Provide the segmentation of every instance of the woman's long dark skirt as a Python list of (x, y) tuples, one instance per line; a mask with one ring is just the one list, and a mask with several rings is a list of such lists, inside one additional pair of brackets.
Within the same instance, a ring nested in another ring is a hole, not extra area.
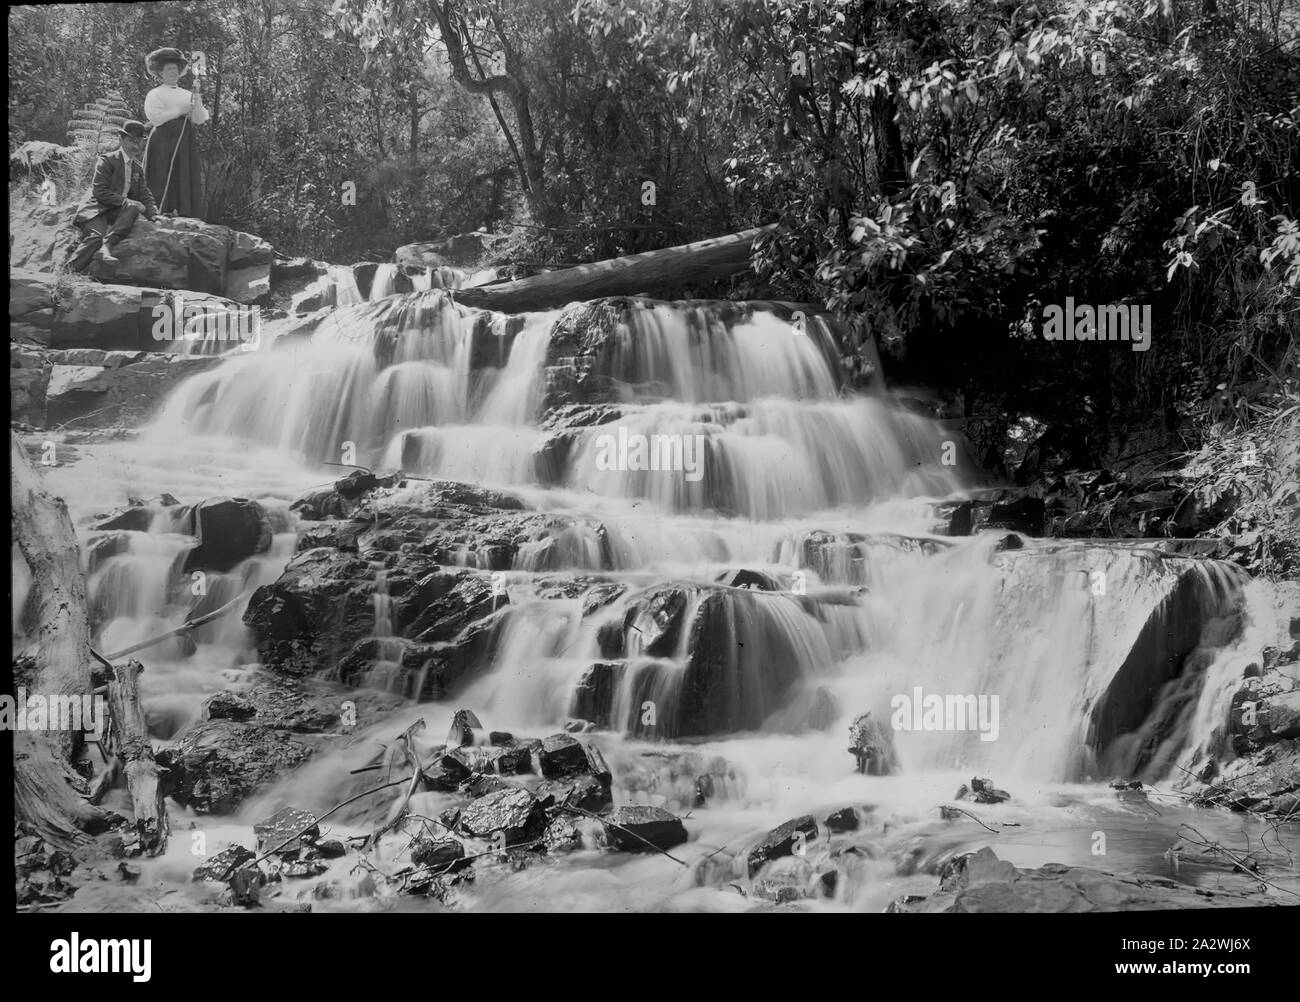
[(154, 128), (148, 142), (146, 169), (148, 185), (155, 198), (160, 212), (172, 212), (178, 215), (201, 219), (203, 210), (201, 164), (193, 125), (186, 116), (182, 116)]

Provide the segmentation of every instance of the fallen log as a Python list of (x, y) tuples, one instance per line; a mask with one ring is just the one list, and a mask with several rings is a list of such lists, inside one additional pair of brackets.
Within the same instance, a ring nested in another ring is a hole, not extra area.
[[(92, 692), (85, 578), (82, 572), (76, 538), (65, 502), (47, 493), (17, 436), (11, 432), (11, 534), (31, 571), (31, 600), (36, 606), (35, 673), (29, 689), (47, 698), (78, 699)], [(68, 847), (85, 840), (85, 833), (103, 831), (109, 818), (87, 801), (85, 783), (71, 765), (82, 744), (83, 733), (73, 730), (21, 730), (14, 732), (15, 822), (55, 846)]]
[(549, 272), (514, 281), (465, 289), (451, 293), (461, 305), (510, 313), (544, 310), (563, 306), (571, 302), (613, 296), (645, 294), (660, 296), (687, 285), (699, 285), (740, 274), (749, 269), (751, 252), (754, 240), (775, 227), (767, 226), (684, 245)]
[(113, 750), (124, 774), (132, 803), (135, 829), (143, 852), (150, 856), (161, 855), (166, 849), (169, 827), (165, 801), (139, 696), (138, 680), (144, 666), (135, 660), (114, 666), (113, 677), (108, 686), (108, 696)]

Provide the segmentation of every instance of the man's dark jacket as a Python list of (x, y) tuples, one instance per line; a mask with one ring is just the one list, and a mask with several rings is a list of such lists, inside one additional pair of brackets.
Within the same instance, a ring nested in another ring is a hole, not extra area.
[[(121, 207), (124, 201), (122, 193), (125, 167), (123, 155), (120, 150), (97, 157), (91, 191), (79, 208), (74, 220), (75, 225), (82, 225), (104, 212)], [(146, 215), (151, 217), (157, 210), (155, 199), (147, 184), (143, 169), (139, 163), (130, 160), (131, 172), (128, 197), (141, 203), (146, 207)]]

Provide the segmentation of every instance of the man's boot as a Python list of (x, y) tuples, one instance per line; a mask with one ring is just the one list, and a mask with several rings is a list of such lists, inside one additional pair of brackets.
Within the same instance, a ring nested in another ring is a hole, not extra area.
[(119, 263), (119, 259), (112, 252), (111, 247), (106, 241), (101, 247), (98, 253), (99, 260), (105, 264), (111, 265), (115, 265)]

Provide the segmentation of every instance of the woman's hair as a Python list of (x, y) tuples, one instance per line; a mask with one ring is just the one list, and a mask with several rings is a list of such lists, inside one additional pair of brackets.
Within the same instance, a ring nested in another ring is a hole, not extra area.
[(169, 66), (175, 66), (180, 73), (183, 69), (183, 64), (177, 60), (166, 60), (159, 64), (158, 71), (160, 73)]

